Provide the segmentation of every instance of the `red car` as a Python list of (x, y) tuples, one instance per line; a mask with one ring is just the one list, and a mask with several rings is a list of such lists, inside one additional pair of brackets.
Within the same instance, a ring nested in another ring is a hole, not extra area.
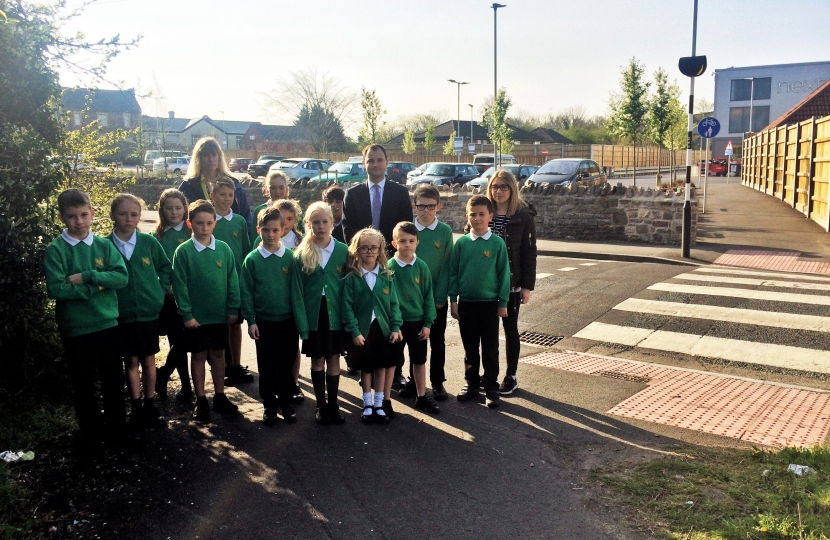
[[(715, 159), (710, 161), (709, 166), (709, 176), (726, 176), (727, 163), (725, 159)], [(706, 174), (706, 163), (703, 161), (699, 161), (698, 165), (701, 167), (700, 171), (702, 176)]]
[(247, 171), (248, 166), (255, 161), (249, 158), (232, 158), (229, 163), (229, 168), (231, 172), (243, 172)]

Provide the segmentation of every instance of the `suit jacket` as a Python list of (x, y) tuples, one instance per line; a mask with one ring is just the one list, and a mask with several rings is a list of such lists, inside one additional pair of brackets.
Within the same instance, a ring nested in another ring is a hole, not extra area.
[[(394, 248), (391, 247), (392, 235), (395, 226), (402, 221), (413, 221), (412, 203), (408, 189), (402, 185), (393, 182), (387, 178), (384, 186), (380, 220), (380, 231), (386, 240), (390, 252), (394, 253)], [(355, 233), (364, 228), (372, 226), (371, 202), (369, 188), (370, 180), (348, 189), (345, 194), (343, 221), (345, 239), (350, 242)]]

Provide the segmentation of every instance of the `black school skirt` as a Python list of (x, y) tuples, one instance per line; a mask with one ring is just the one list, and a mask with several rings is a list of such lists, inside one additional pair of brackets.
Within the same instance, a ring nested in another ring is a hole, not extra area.
[(343, 349), (343, 331), (330, 329), (326, 297), (324, 295), (321, 299), (320, 309), (318, 319), (317, 330), (310, 331), (308, 339), (303, 340), (301, 353), (311, 358), (329, 358), (335, 355), (339, 355)]

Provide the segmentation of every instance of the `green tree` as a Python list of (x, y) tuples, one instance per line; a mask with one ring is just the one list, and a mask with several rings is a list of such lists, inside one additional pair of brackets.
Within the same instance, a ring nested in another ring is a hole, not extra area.
[(319, 152), (326, 152), (337, 151), (349, 147), (349, 143), (345, 136), (342, 123), (332, 111), (328, 110), (322, 105), (314, 105), (309, 108), (302, 108), (294, 124), (304, 129), (313, 147)]
[[(654, 142), (663, 148), (669, 148), (674, 142), (672, 136), (677, 124), (684, 125), (684, 116), (680, 99), (680, 89), (676, 82), (669, 84), (668, 75), (661, 67), (655, 72), (654, 93), (648, 102), (648, 111), (647, 122), (650, 135)], [(672, 165), (673, 167), (675, 157), (672, 153)], [(672, 176), (675, 170), (672, 168)], [(660, 169), (658, 165), (658, 174)]]
[(454, 155), (457, 153), (454, 149), (454, 139), (457, 133), (453, 130), (448, 140), (442, 148), (444, 155)]
[(423, 146), (428, 155), (431, 155), (431, 153), (436, 141), (434, 133), (436, 125), (431, 123), (427, 125), (425, 130), (425, 134)]
[(636, 149), (647, 129), (646, 120), (649, 108), (647, 95), (651, 83), (644, 81), (644, 66), (633, 57), (628, 65), (621, 70), (620, 89), (620, 94), (612, 97), (610, 101), (611, 114), (608, 121), (608, 128), (611, 133), (631, 143), (634, 148), (634, 183), (636, 187)]
[(498, 93), (495, 102), (485, 107), (483, 122), (488, 130), (488, 136), (494, 144), (496, 149), (496, 153), (510, 153), (513, 148), (513, 131), (506, 122), (507, 112), (512, 103), (506, 93), (506, 89), (501, 88)]
[(404, 136), (402, 148), (404, 153), (408, 155), (412, 154), (416, 151), (416, 146), (414, 132), (409, 130), (404, 133)]
[(387, 123), (381, 119), (386, 112), (382, 107), (374, 89), (369, 91), (362, 87), (361, 92), (361, 103), (363, 114), (363, 126), (359, 133), (359, 141), (364, 145), (379, 143), (385, 141), (381, 139), (380, 134)]

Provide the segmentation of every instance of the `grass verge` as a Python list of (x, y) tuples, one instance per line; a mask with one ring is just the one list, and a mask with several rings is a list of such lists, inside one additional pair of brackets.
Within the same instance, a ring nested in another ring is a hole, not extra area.
[[(678, 458), (661, 457), (644, 463), (593, 469), (591, 476), (613, 492), (618, 499), (629, 509), (634, 521), (657, 537), (694, 540), (723, 539), (763, 539), (794, 538), (816, 540), (830, 538), (830, 450), (826, 446), (810, 449), (787, 448), (780, 451), (719, 449), (695, 449)], [(799, 477), (786, 469), (790, 463), (810, 466), (815, 472)]]

